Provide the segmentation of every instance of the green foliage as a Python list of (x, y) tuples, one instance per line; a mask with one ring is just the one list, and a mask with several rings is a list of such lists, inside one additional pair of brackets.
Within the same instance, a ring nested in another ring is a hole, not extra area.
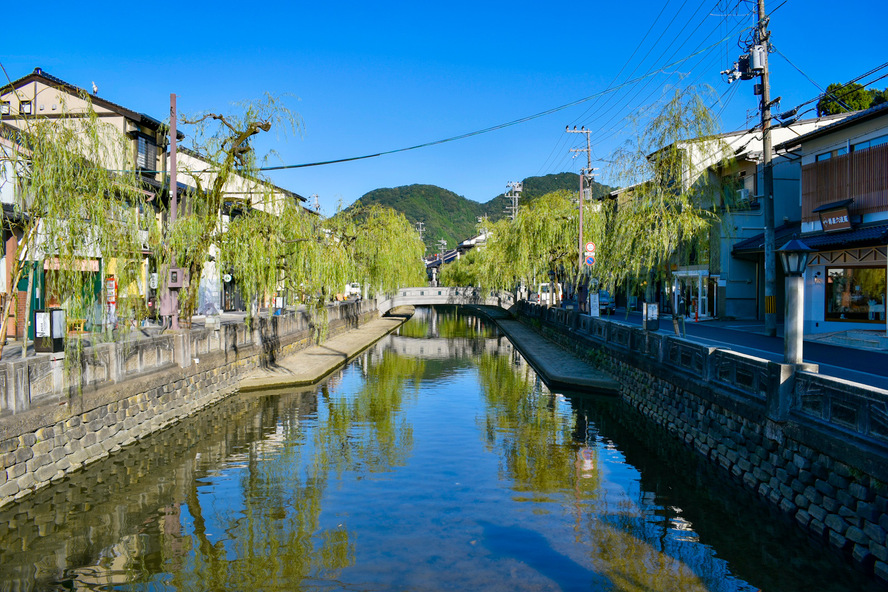
[(421, 220), (424, 224), (424, 235), (425, 243), (430, 253), (441, 252), (438, 241), (445, 239), (448, 248), (454, 248), (459, 242), (472, 236), (478, 217), (483, 215), (483, 206), (445, 189), (431, 185), (417, 185), (377, 189), (366, 194), (348, 208), (345, 212), (359, 211), (372, 205), (386, 206), (402, 213), (414, 227)]
[[(23, 276), (29, 280), (29, 294), (33, 291), (34, 274), (28, 274), (24, 261), (35, 262), (37, 269), (46, 269), (47, 284), (43, 290), (46, 303), (67, 309), (69, 318), (85, 318), (95, 327), (109, 314), (97, 289), (97, 274), (86, 261), (100, 257), (104, 259), (107, 273), (115, 273), (119, 284), (118, 315), (127, 319), (138, 315), (138, 281), (141, 276), (142, 240), (153, 231), (153, 209), (145, 200), (125, 136), (96, 115), (88, 96), (83, 94), (84, 109), (72, 113), (63, 102), (51, 118), (39, 115), (15, 121), (19, 128), (5, 132), (2, 157), (18, 175), (18, 198), (13, 206), (16, 216), (4, 216), (5, 230), (20, 239), (16, 251), (8, 254), (13, 263), (11, 278), (14, 286)], [(0, 338), (5, 339), (11, 308), (6, 306)], [(107, 168), (123, 171), (109, 174)]]
[(833, 83), (828, 86), (826, 92), (817, 103), (817, 116), (843, 113), (853, 111), (869, 109), (873, 102), (874, 96), (871, 91), (867, 91), (862, 85), (855, 83), (844, 85), (840, 83)]
[(375, 204), (367, 207), (351, 208), (329, 220), (328, 229), (331, 235), (344, 242), (351, 258), (351, 264), (347, 272), (351, 277), (349, 281), (359, 281), (364, 285), (370, 286), (374, 293), (385, 293), (394, 291), (399, 287), (424, 284), (426, 280), (425, 269), (422, 259), (424, 248), (417, 231), (403, 214), (390, 208)]
[(696, 250), (707, 248), (709, 241), (709, 229), (720, 220), (714, 211), (724, 205), (721, 180), (710, 172), (710, 168), (725, 169), (732, 154), (718, 135), (718, 124), (706, 105), (703, 96), (694, 88), (678, 90), (654, 111), (650, 118), (640, 124), (641, 130), (637, 137), (620, 149), (613, 160), (619, 164), (613, 173), (627, 189), (620, 194), (599, 260), (602, 265), (600, 270), (608, 285), (647, 281), (650, 274), (668, 274), (668, 263)]
[[(501, 194), (485, 203), (479, 203), (436, 186), (419, 184), (392, 188), (376, 189), (366, 194), (346, 210), (346, 212), (373, 204), (387, 206), (403, 213), (414, 226), (419, 222), (424, 222), (424, 239), (428, 253), (441, 252), (438, 241), (445, 239), (449, 248), (455, 248), (458, 243), (477, 234), (477, 219), (487, 217), (492, 223), (505, 217), (506, 198)], [(579, 184), (579, 176), (574, 173), (560, 173), (537, 177), (530, 177), (523, 180), (524, 190), (521, 195), (520, 206), (526, 206), (542, 196), (559, 190), (576, 191)], [(593, 195), (597, 197), (611, 191), (610, 187), (593, 183)]]
[(534, 289), (539, 282), (548, 281), (548, 271), (564, 268), (569, 282), (587, 281), (594, 275), (603, 287), (611, 290), (618, 285), (647, 282), (651, 273), (668, 273), (668, 263), (689, 253), (705, 253), (709, 246), (709, 228), (719, 221), (715, 211), (725, 206), (720, 180), (708, 170), (727, 166), (730, 152), (717, 135), (717, 126), (700, 95), (691, 89), (676, 92), (639, 122), (642, 132), (617, 153), (612, 174), (626, 187), (616, 199), (593, 200), (584, 204), (583, 244), (590, 241), (597, 244), (595, 268), (588, 271), (580, 268), (578, 187), (569, 191), (557, 191), (538, 198), (520, 209), (514, 221), (505, 219), (492, 224), (487, 244), (473, 257), (460, 262), (454, 270), (442, 273), (442, 281), (452, 285), (469, 280), (486, 288), (512, 290), (519, 282)]

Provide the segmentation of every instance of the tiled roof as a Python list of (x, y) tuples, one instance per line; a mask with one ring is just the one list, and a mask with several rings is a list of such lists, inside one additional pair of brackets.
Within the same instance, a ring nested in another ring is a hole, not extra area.
[[(732, 250), (735, 254), (740, 252), (747, 253), (763, 252), (764, 248), (764, 232), (734, 244)], [(800, 222), (789, 222), (775, 228), (775, 245), (781, 246), (791, 239), (793, 235), (800, 233)]]
[(883, 103), (869, 109), (857, 112), (829, 125), (824, 126), (783, 143), (774, 147), (775, 151), (781, 150), (786, 150), (799, 145), (803, 142), (831, 133), (837, 130), (866, 120), (884, 116), (888, 116), (888, 103)]
[[(828, 233), (823, 232), (807, 235), (798, 235), (799, 239), (812, 249), (819, 250), (827, 250), (863, 246), (888, 244), (888, 223), (883, 222), (878, 224), (872, 224), (848, 230)], [(733, 254), (750, 254), (764, 251), (764, 237), (763, 233), (733, 245)], [(775, 245), (777, 249), (793, 238), (793, 234), (799, 234), (800, 223), (796, 222), (783, 225), (775, 230)]]
[(95, 94), (91, 94), (87, 90), (67, 82), (42, 70), (40, 67), (34, 69), (31, 73), (3, 86), (3, 89), (11, 88), (16, 88), (22, 84), (34, 78), (41, 78), (52, 85), (65, 88), (76, 93), (83, 93), (89, 96), (92, 102), (105, 106), (120, 113), (153, 129), (159, 128), (162, 124), (160, 121), (146, 114), (137, 112)]

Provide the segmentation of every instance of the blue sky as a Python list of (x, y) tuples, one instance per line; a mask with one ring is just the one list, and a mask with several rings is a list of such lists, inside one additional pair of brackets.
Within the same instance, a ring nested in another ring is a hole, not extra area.
[[(180, 113), (231, 111), (235, 102), (258, 98), (265, 92), (293, 95), (288, 104), (304, 118), (303, 135), (283, 138), (270, 134), (258, 147), (275, 147), (281, 164), (299, 164), (371, 154), (439, 140), (522, 118), (605, 91), (611, 85), (660, 69), (730, 35), (729, 41), (618, 92), (518, 125), (455, 142), (362, 161), (270, 173), (274, 182), (306, 196), (318, 193), (323, 212), (330, 215), (372, 189), (418, 183), (435, 184), (482, 203), (503, 192), (507, 182), (534, 175), (579, 170), (581, 161), (571, 159), (569, 149), (579, 145), (581, 135), (564, 133), (565, 125), (585, 125), (593, 130), (594, 156), (605, 160), (631, 129), (626, 119), (641, 106), (656, 102), (676, 84), (707, 83), (713, 86), (725, 131), (743, 128), (758, 106), (750, 81), (727, 85), (718, 74), (740, 55), (738, 28), (751, 23), (752, 2), (744, 0), (686, 0), (619, 2), (360, 2), (269, 2), (253, 5), (222, 0), (211, 3), (153, 3), (141, 9), (121, 9), (121, 4), (96, 2), (56, 17), (51, 10), (13, 2), (4, 9), (4, 22), (28, 24), (5, 28), (0, 61), (13, 80), (41, 66), (48, 73), (88, 89), (95, 80), (102, 97), (162, 119), (167, 113), (170, 92), (177, 93)], [(888, 3), (840, 4), (818, 0), (766, 0), (775, 47), (818, 85), (850, 80), (888, 61), (884, 46)], [(781, 96), (783, 111), (815, 97), (820, 91), (779, 54), (771, 54), (772, 96)], [(607, 182), (607, 162), (598, 162), (600, 180)], [(888, 88), (888, 77), (875, 82), (875, 87)], [(885, 68), (863, 81), (888, 73)]]

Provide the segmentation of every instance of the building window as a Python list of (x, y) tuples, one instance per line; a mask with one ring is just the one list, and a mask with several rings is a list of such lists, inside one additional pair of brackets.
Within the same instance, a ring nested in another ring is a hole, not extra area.
[(827, 268), (825, 321), (885, 322), (886, 286), (886, 267), (854, 267), (852, 268)]
[(33, 107), (31, 101), (21, 101), (20, 104), (19, 111), (21, 115), (33, 115)]
[(817, 162), (830, 159), (830, 158), (847, 154), (848, 150), (846, 146), (838, 149), (816, 155), (815, 160)]
[(885, 135), (855, 144), (854, 143), (851, 147), (852, 152), (858, 151), (877, 146), (888, 143), (888, 135)]
[(137, 161), (136, 163), (139, 168), (153, 171), (156, 167), (156, 162), (157, 146), (152, 140), (143, 136), (137, 136)]
[(10, 115), (10, 102), (8, 101), (4, 101), (0, 102), (0, 115), (6, 116), (5, 115)]

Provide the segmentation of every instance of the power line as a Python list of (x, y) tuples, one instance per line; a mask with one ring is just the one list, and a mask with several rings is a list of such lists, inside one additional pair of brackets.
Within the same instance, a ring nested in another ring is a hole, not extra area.
[(677, 66), (718, 45), (727, 39), (723, 39), (710, 46), (695, 52), (635, 79), (625, 82), (611, 89), (604, 90), (571, 102), (507, 122), (439, 140), (432, 141), (407, 147), (358, 156), (308, 163), (263, 167), (259, 167), (259, 171), (270, 171), (303, 168), (356, 161), (404, 152), (443, 144), (476, 136), (506, 128), (537, 119), (589, 101), (606, 94), (615, 92), (626, 86), (632, 85), (646, 78), (651, 77), (673, 67)]

